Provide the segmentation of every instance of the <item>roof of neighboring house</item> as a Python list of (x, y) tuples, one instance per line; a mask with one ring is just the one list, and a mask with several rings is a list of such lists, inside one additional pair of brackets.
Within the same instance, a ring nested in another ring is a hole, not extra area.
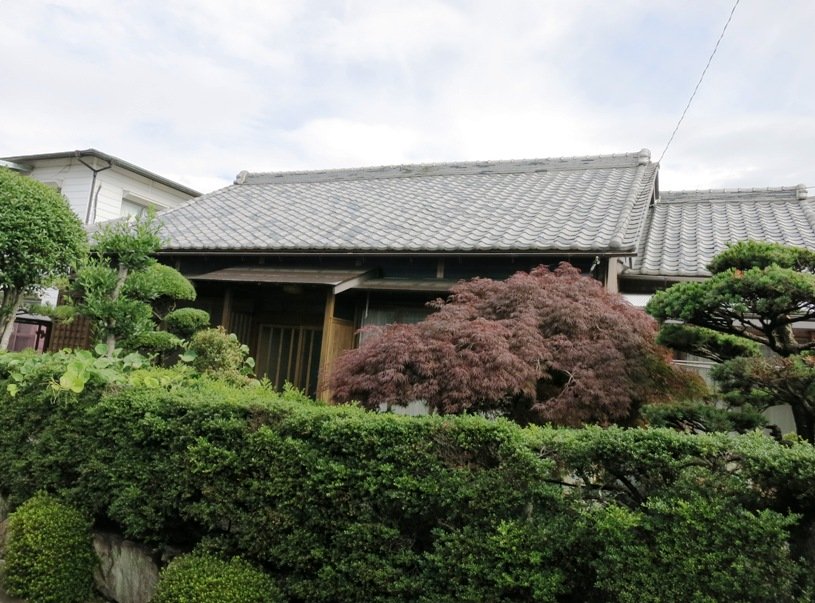
[(633, 260), (633, 268), (623, 274), (689, 277), (705, 277), (711, 274), (705, 267), (715, 255), (725, 249), (727, 245), (744, 240), (761, 240), (815, 249), (815, 203), (807, 197), (807, 189), (803, 184), (794, 187), (664, 192), (649, 211), (637, 257)]
[(111, 164), (172, 188), (192, 197), (199, 197), (201, 193), (189, 187), (159, 175), (122, 159), (91, 148), (92, 149), (18, 156), (0, 158), (0, 165), (16, 169), (20, 167), (27, 169), (31, 169), (33, 163), (37, 161), (56, 159), (67, 159), (95, 157)]
[(646, 210), (653, 195), (658, 165), (650, 161), (650, 153), (646, 149), (630, 154), (512, 161), (411, 165), (307, 172), (241, 173), (232, 186), (210, 193), (180, 207), (161, 213), (167, 250), (298, 252), (417, 252), (555, 252), (629, 254), (635, 251)]

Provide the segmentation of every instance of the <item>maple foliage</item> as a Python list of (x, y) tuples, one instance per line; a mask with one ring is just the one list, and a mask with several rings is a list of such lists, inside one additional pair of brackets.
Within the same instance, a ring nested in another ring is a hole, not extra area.
[(356, 400), (370, 408), (405, 404), (413, 400), (424, 400), (432, 411), (444, 414), (474, 412), (510, 417), (522, 424), (548, 422), (565, 425), (631, 421), (642, 404), (666, 398), (692, 378), (676, 372), (667, 361), (666, 352), (655, 343), (655, 321), (565, 262), (553, 271), (541, 266), (528, 273), (519, 272), (504, 281), (478, 278), (455, 286), (448, 300), (432, 302), (436, 311), (420, 323), (391, 325), (371, 329), (376, 336), (366, 338), (361, 346), (338, 357), (329, 384), (337, 402)]

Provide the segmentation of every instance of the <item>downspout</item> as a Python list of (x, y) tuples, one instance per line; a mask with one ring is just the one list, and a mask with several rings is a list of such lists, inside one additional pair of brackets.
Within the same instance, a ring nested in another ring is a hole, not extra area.
[(91, 184), (88, 203), (86, 213), (85, 224), (91, 224), (96, 219), (96, 198), (98, 195), (98, 191), (95, 197), (94, 193), (96, 186), (97, 174), (102, 171), (112, 168), (113, 164), (111, 160), (105, 160), (108, 162), (108, 166), (98, 169), (93, 167), (82, 159), (79, 151), (75, 151), (75, 156), (78, 161), (91, 170), (93, 174)]

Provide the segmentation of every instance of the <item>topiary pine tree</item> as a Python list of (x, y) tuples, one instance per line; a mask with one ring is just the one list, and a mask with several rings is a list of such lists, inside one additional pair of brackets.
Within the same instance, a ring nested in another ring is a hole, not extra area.
[(478, 279), (456, 285), (448, 301), (433, 304), (437, 311), (418, 324), (381, 327), (358, 348), (347, 352), (336, 361), (329, 384), (337, 402), (356, 400), (370, 408), (403, 404), (419, 399), (426, 401), (432, 411), (443, 413), (479, 412), (507, 416), (522, 424), (547, 421), (567, 425), (632, 421), (643, 403), (669, 398), (690, 380), (695, 387), (700, 383), (670, 367), (666, 351), (655, 343), (656, 327), (653, 321), (618, 295), (607, 292), (598, 281), (581, 275), (578, 270), (563, 262), (554, 272), (542, 266), (528, 273), (519, 272), (505, 281)]
[(91, 319), (96, 339), (105, 343), (108, 355), (112, 355), (117, 343), (130, 342), (137, 347), (142, 335), (153, 332), (178, 299), (190, 301), (195, 300), (195, 290), (186, 278), (173, 268), (157, 264), (154, 255), (161, 245), (159, 234), (160, 223), (152, 213), (133, 219), (125, 219), (101, 225), (92, 237), (91, 259), (78, 270), (72, 283), (71, 291), (76, 313)]
[[(806, 249), (765, 242), (745, 241), (731, 246), (714, 258), (708, 266), (712, 277), (702, 282), (679, 283), (654, 295), (646, 309), (663, 324), (659, 339), (664, 345), (723, 363), (712, 371), (729, 402), (740, 405), (750, 404), (760, 409), (777, 404), (790, 403), (798, 435), (815, 443), (815, 341), (797, 339), (794, 330), (797, 325), (815, 319), (815, 252)], [(761, 355), (762, 346), (775, 353), (768, 358)]]
[(60, 193), (44, 184), (1, 167), (0, 169), (0, 349), (7, 350), (15, 317), (25, 294), (39, 286), (48, 285), (55, 277), (66, 275), (87, 256), (87, 237), (81, 223)]

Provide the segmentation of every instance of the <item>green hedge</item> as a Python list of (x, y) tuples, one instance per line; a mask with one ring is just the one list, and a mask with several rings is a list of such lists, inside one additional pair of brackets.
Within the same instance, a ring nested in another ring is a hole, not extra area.
[(116, 386), (104, 392), (90, 389), (80, 394), (25, 391), (0, 399), (0, 490), (18, 503), (44, 487), (132, 538), (154, 544), (200, 545), (227, 557), (238, 556), (270, 573), (290, 602), (619, 601), (804, 601), (809, 595), (806, 582), (815, 506), (815, 448), (805, 443), (782, 445), (762, 435), (688, 435), (665, 429), (521, 429), (506, 421), (467, 417), (408, 418), (305, 403), (293, 391), (282, 396), (258, 387), (235, 388), (217, 381), (189, 379), (159, 387)]
[(39, 494), (23, 504), (9, 517), (3, 583), (10, 595), (24, 598), (31, 603), (88, 603), (93, 587), (93, 575), (96, 559), (91, 542), (91, 525), (89, 520), (76, 510), (47, 495)]
[(282, 603), (286, 600), (271, 578), (260, 570), (239, 558), (224, 560), (210, 554), (198, 552), (175, 558), (162, 572), (156, 593), (151, 599), (151, 603)]

